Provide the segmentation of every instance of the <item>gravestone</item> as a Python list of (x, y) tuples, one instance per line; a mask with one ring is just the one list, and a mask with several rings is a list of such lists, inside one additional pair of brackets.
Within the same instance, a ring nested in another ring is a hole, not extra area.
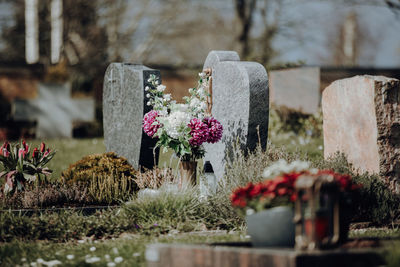
[(152, 168), (158, 162), (158, 150), (155, 151), (156, 155), (152, 155), (156, 140), (149, 137), (142, 131), (142, 122), (144, 114), (151, 110), (151, 107), (146, 105), (147, 101), (145, 98), (145, 87), (149, 85), (148, 80), (151, 74), (155, 74), (161, 83), (160, 72), (146, 67), (142, 65), (123, 63), (111, 63), (108, 67), (105, 74), (103, 89), (103, 111), (104, 139), (107, 152), (114, 151), (119, 155), (125, 157), (132, 166), (137, 169), (141, 166), (148, 168)]
[(283, 70), (269, 71), (270, 99), (270, 104), (279, 107), (285, 107), (289, 109), (301, 112), (305, 114), (312, 114), (317, 113), (320, 102), (320, 67), (302, 67), (300, 68), (295, 68)]
[(400, 80), (378, 76), (363, 75), (335, 81), (324, 90), (322, 97), (324, 144), (324, 158), (331, 156), (337, 151), (345, 153), (352, 164), (362, 172), (378, 173), (385, 177), (386, 181), (395, 192), (400, 193)]
[(13, 118), (17, 121), (37, 121), (36, 133), (35, 134), (36, 138), (57, 138), (61, 137), (72, 138), (72, 125), (73, 121), (89, 122), (94, 120), (95, 103), (93, 99), (75, 99), (71, 98), (71, 89), (69, 84), (38, 83), (39, 92), (37, 98), (30, 100), (24, 100), (16, 99), (13, 103)]
[(232, 51), (211, 51), (206, 58), (203, 69), (212, 68), (212, 115), (222, 124), (224, 129), (222, 139), (220, 142), (213, 144), (205, 144), (206, 154), (204, 160), (210, 162), (215, 175), (218, 181), (224, 176), (227, 161), (232, 155), (233, 146), (237, 141), (240, 148), (245, 152), (252, 151), (256, 148), (259, 140), (263, 149), (266, 148), (268, 133), (269, 101), (268, 78), (267, 72), (261, 64), (254, 62), (242, 62), (236, 52)]

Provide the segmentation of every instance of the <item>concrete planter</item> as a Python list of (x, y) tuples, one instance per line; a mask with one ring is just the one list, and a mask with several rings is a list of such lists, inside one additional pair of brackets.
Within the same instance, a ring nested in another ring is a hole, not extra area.
[(295, 241), (295, 226), (293, 222), (293, 218), (294, 214), (293, 209), (289, 207), (281, 206), (262, 211), (245, 217), (248, 229), (248, 233), (251, 237), (251, 242), (254, 247), (294, 247)]

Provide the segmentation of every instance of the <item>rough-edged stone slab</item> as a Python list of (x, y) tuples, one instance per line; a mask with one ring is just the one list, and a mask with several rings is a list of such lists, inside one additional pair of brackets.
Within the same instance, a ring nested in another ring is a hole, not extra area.
[(212, 111), (212, 115), (223, 124), (224, 130), (222, 141), (215, 144), (205, 144), (206, 153), (205, 157), (205, 161), (210, 161), (215, 174), (218, 180), (223, 177), (227, 160), (230, 155), (233, 144), (238, 141), (241, 148), (245, 151), (251, 151), (255, 149), (259, 141), (257, 129), (259, 130), (261, 145), (265, 150), (267, 141), (268, 131), (269, 102), (268, 81), (268, 76), (266, 70), (261, 64), (254, 62), (241, 62), (237, 53), (233, 51), (211, 51), (205, 61), (203, 69), (212, 68), (212, 98), (213, 102)]
[(312, 114), (317, 113), (320, 102), (320, 67), (302, 67), (300, 68), (296, 68), (283, 70), (269, 71), (270, 99), (270, 104), (279, 107), (284, 107), (307, 114)]
[(144, 114), (152, 109), (146, 103), (144, 89), (149, 84), (147, 80), (152, 73), (158, 76), (161, 84), (160, 72), (146, 67), (142, 65), (122, 63), (111, 63), (107, 69), (105, 75), (103, 89), (103, 113), (104, 135), (106, 150), (115, 152), (119, 155), (125, 157), (132, 166), (137, 169), (141, 166), (148, 168), (153, 168), (155, 159), (157, 165), (158, 157), (158, 149), (154, 158), (153, 149), (157, 140), (152, 139), (145, 134), (142, 129), (142, 121)]
[(324, 155), (326, 159), (337, 151), (345, 153), (352, 164), (362, 172), (379, 173), (385, 177), (387, 182), (395, 192), (400, 192), (400, 86), (399, 80), (385, 77), (364, 75), (336, 81), (324, 90), (322, 98), (324, 141)]
[(39, 93), (38, 98), (26, 100), (15, 100), (13, 104), (13, 118), (18, 121), (20, 120), (37, 121), (36, 133), (35, 134), (36, 138), (59, 138), (61, 137), (72, 138), (72, 125), (73, 121), (82, 121), (89, 122), (94, 120), (95, 102), (93, 98), (81, 99), (75, 99), (71, 98), (71, 89), (69, 84), (38, 83)]

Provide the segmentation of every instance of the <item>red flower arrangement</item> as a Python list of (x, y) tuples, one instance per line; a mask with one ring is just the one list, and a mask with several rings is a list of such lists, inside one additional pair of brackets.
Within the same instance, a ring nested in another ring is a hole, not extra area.
[(301, 175), (306, 174), (315, 176), (324, 175), (331, 175), (339, 185), (341, 192), (350, 192), (358, 188), (358, 185), (354, 184), (350, 176), (336, 173), (330, 170), (320, 170), (316, 173), (312, 174), (307, 171), (286, 173), (275, 177), (274, 179), (268, 179), (259, 183), (253, 184), (254, 183), (249, 183), (244, 187), (237, 188), (231, 195), (231, 202), (234, 207), (243, 208), (249, 208), (258, 211), (278, 206), (289, 205), (293, 205), (296, 199), (295, 186), (296, 181)]

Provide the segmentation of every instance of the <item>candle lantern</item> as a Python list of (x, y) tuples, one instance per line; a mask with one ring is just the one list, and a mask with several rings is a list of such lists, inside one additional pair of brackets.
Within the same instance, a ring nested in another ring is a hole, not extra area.
[(328, 175), (303, 175), (296, 180), (295, 189), (297, 194), (297, 198), (295, 204), (295, 214), (294, 221), (296, 225), (295, 234), (296, 249), (306, 249), (310, 250), (327, 248), (332, 247), (338, 244), (340, 233), (339, 208), (339, 186), (332, 176)]

